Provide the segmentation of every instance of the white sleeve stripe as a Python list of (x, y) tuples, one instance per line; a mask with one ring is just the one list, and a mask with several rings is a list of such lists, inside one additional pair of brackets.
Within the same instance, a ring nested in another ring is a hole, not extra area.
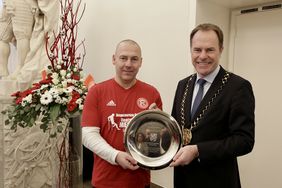
[(119, 150), (114, 149), (111, 145), (109, 145), (106, 141), (100, 134), (100, 128), (98, 127), (82, 127), (82, 142), (84, 146), (96, 154), (103, 159), (107, 161), (112, 164), (117, 165), (116, 161), (115, 160)]

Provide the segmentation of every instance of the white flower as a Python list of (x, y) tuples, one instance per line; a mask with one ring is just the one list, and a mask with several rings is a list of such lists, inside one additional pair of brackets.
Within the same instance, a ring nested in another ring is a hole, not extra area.
[(63, 93), (64, 92), (62, 87), (60, 86), (59, 86), (54, 87), (57, 89), (59, 95)]
[(83, 110), (84, 105), (83, 104), (79, 104), (79, 110)]
[(66, 104), (69, 103), (70, 99), (65, 97), (63, 97), (62, 100), (62, 104)]
[(66, 73), (66, 70), (60, 70), (60, 73), (62, 77), (65, 77)]
[(60, 65), (64, 63), (62, 62), (64, 61), (60, 60), (56, 63)]
[(84, 93), (83, 92), (83, 90), (81, 89), (76, 89), (76, 91), (80, 94)]
[(69, 73), (65, 76), (68, 78), (71, 78), (71, 73)]
[(59, 82), (60, 81), (56, 78), (53, 78), (52, 81), (56, 86)]
[(57, 67), (56, 65), (57, 69), (61, 69), (61, 65), (57, 65)]
[(23, 101), (20, 103), (22, 107), (25, 107), (27, 103), (25, 102), (27, 101)]
[(63, 104), (63, 102), (64, 102), (60, 96), (58, 96), (55, 98), (55, 102), (59, 104)]
[(21, 121), (21, 124), (26, 125), (27, 123), (25, 121)]
[(82, 99), (83, 98), (80, 98), (76, 100), (77, 105), (78, 104), (81, 104), (83, 102)]
[(54, 72), (54, 74), (53, 72), (51, 76), (54, 80), (54, 77), (56, 80), (59, 76), (58, 73)]
[(66, 83), (69, 83), (74, 84), (73, 79), (68, 78), (66, 81), (68, 82)]
[(41, 104), (46, 105), (47, 105), (53, 101), (52, 96), (49, 92), (45, 92), (41, 97), (40, 100)]
[(55, 88), (51, 88), (49, 91), (49, 92), (54, 98), (58, 96), (59, 94), (58, 90)]
[(67, 80), (63, 80), (61, 83), (64, 89), (65, 88), (67, 87), (67, 82), (68, 84)]
[(71, 93), (73, 91), (74, 87), (72, 86), (65, 88), (64, 91), (66, 93)]
[(48, 87), (48, 85), (46, 84), (42, 85), (41, 84), (40, 90), (42, 90)]
[(32, 94), (27, 95), (29, 96), (24, 97), (22, 101), (27, 103), (31, 103), (32, 101)]

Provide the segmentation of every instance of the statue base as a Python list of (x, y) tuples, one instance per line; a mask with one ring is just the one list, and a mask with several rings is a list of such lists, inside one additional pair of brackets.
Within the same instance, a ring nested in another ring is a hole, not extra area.
[(11, 94), (16, 93), (14, 92), (21, 91), (27, 89), (30, 85), (30, 83), (28, 82), (20, 82), (17, 80), (10, 80), (0, 79), (0, 96), (7, 97), (11, 96)]

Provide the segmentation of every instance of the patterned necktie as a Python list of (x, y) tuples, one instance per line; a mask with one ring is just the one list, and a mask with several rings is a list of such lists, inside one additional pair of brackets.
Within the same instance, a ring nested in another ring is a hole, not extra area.
[(197, 82), (199, 85), (199, 89), (194, 101), (193, 106), (191, 112), (191, 116), (193, 119), (195, 112), (196, 112), (199, 105), (203, 97), (203, 93), (204, 85), (206, 82), (207, 81), (203, 79), (199, 79)]

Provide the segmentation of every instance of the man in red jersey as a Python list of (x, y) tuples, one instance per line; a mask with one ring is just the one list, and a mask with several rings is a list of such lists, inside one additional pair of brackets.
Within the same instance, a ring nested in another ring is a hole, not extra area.
[(82, 117), (82, 140), (84, 145), (89, 149), (94, 152), (94, 164), (92, 176), (92, 185), (96, 188), (109, 188), (113, 187), (132, 188), (143, 188), (150, 187), (150, 171), (137, 167), (137, 161), (130, 156), (125, 150), (123, 143), (124, 131), (128, 123), (133, 116), (142, 111), (154, 108), (162, 109), (162, 103), (160, 95), (156, 88), (137, 79), (136, 76), (142, 64), (141, 48), (134, 40), (124, 40), (117, 44), (115, 53), (112, 58), (112, 62), (115, 67), (116, 71), (115, 77), (97, 84), (90, 88), (84, 106)]

